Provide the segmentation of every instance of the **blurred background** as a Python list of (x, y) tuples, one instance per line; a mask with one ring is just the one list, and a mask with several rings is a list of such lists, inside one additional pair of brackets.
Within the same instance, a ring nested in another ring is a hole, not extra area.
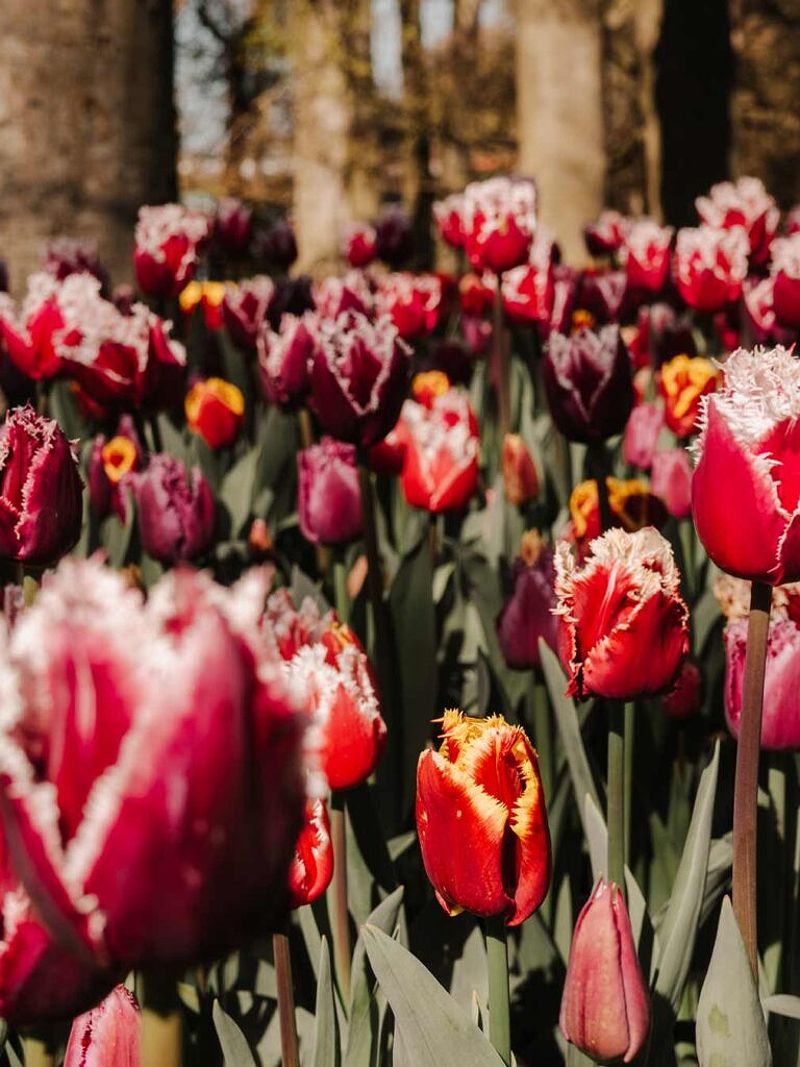
[(800, 199), (800, 0), (84, 0), (1, 0), (0, 22), (0, 256), (8, 262), (13, 288), (19, 289), (48, 238), (62, 234), (94, 238), (116, 281), (129, 277), (132, 232), (138, 206), (181, 197), (200, 206), (226, 193), (244, 198), (265, 218), (290, 214), (297, 232), (301, 269), (320, 274), (336, 265), (346, 223), (374, 217), (385, 203), (401, 201), (416, 223), (418, 267), (448, 263), (433, 243), (429, 221), (432, 201), (475, 179), (511, 169), (537, 178), (543, 222), (555, 233), (568, 260), (582, 260), (581, 226), (607, 206), (680, 225), (694, 221), (693, 199), (718, 179), (750, 173), (762, 178), (784, 208)]

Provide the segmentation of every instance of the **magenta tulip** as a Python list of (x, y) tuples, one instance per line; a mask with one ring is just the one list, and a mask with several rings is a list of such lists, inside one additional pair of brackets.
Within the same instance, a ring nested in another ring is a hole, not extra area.
[(194, 559), (201, 555), (210, 547), (214, 533), (215, 511), (214, 498), (208, 482), (198, 466), (190, 471), (176, 458), (166, 454), (154, 454), (147, 467), (136, 479), (135, 489), (139, 526), (143, 548), (154, 558), (165, 564)]
[(354, 540), (362, 531), (362, 513), (356, 453), (354, 446), (324, 436), (319, 443), (301, 451), (298, 455), (298, 507), (300, 528), (305, 538), (315, 544), (341, 544)]

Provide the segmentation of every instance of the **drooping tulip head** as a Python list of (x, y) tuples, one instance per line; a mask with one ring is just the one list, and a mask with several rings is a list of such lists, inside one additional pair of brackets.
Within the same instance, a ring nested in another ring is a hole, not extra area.
[(442, 721), (442, 744), (438, 750), (426, 749), (419, 758), (417, 773), (416, 824), (425, 868), (440, 904), (450, 916), (466, 910), (482, 916), (503, 917), (510, 927), (525, 921), (539, 906), (547, 893), (551, 872), (550, 839), (537, 755), (522, 728), (509, 725), (500, 715), (478, 720), (455, 710), (447, 710)]

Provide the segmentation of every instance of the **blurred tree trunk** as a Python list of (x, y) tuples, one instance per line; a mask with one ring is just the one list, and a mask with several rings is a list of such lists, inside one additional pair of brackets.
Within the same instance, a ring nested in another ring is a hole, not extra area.
[(567, 259), (575, 261), (586, 255), (581, 237), (582, 226), (598, 214), (604, 202), (605, 146), (602, 81), (602, 27), (599, 0), (517, 0), (517, 30), (516, 73), (520, 173), (535, 177), (540, 191), (540, 219), (557, 234)]
[(428, 83), (425, 56), (421, 36), (420, 0), (400, 0), (405, 117), (407, 128), (407, 167), (404, 186), (405, 200), (409, 207), (414, 231), (415, 263), (421, 269), (430, 269), (433, 262), (433, 238), (431, 224), (432, 206), (434, 198), (433, 183), (430, 171), (431, 141), (430, 89)]
[(139, 204), (173, 199), (175, 195), (176, 134), (172, 87), (173, 47), (172, 0), (10, 0), (0, 3), (0, 38), (3, 42), (3, 58), (0, 64), (0, 249), (9, 262), (14, 288), (20, 288), (27, 273), (38, 265), (43, 242), (58, 233), (96, 238), (103, 258), (116, 280), (130, 276), (133, 225)]

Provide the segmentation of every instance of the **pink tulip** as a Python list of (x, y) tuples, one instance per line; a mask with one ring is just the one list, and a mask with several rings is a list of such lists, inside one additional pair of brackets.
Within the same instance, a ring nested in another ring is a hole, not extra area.
[(644, 470), (650, 469), (658, 438), (664, 423), (663, 407), (653, 402), (645, 402), (637, 405), (630, 414), (624, 433), (623, 444), (623, 457), (626, 463)]
[(63, 1067), (141, 1067), (140, 1012), (134, 996), (124, 986), (119, 985), (97, 1006), (74, 1020), (71, 1029)]
[(651, 487), (654, 494), (663, 500), (671, 516), (680, 519), (690, 516), (691, 511), (691, 482), (692, 474), (689, 456), (685, 449), (679, 447), (655, 453), (652, 460)]
[(356, 452), (354, 446), (324, 436), (319, 443), (301, 451), (298, 455), (298, 508), (300, 529), (306, 539), (315, 544), (342, 544), (353, 540), (360, 534), (362, 527), (362, 513)]
[[(761, 743), (763, 748), (773, 750), (800, 750), (800, 704), (796, 698), (800, 687), (800, 630), (795, 622), (777, 611), (770, 622), (764, 692)], [(733, 735), (738, 737), (742, 705), (742, 694), (747, 632), (747, 619), (729, 619), (724, 632), (726, 659), (725, 705), (726, 720)]]

